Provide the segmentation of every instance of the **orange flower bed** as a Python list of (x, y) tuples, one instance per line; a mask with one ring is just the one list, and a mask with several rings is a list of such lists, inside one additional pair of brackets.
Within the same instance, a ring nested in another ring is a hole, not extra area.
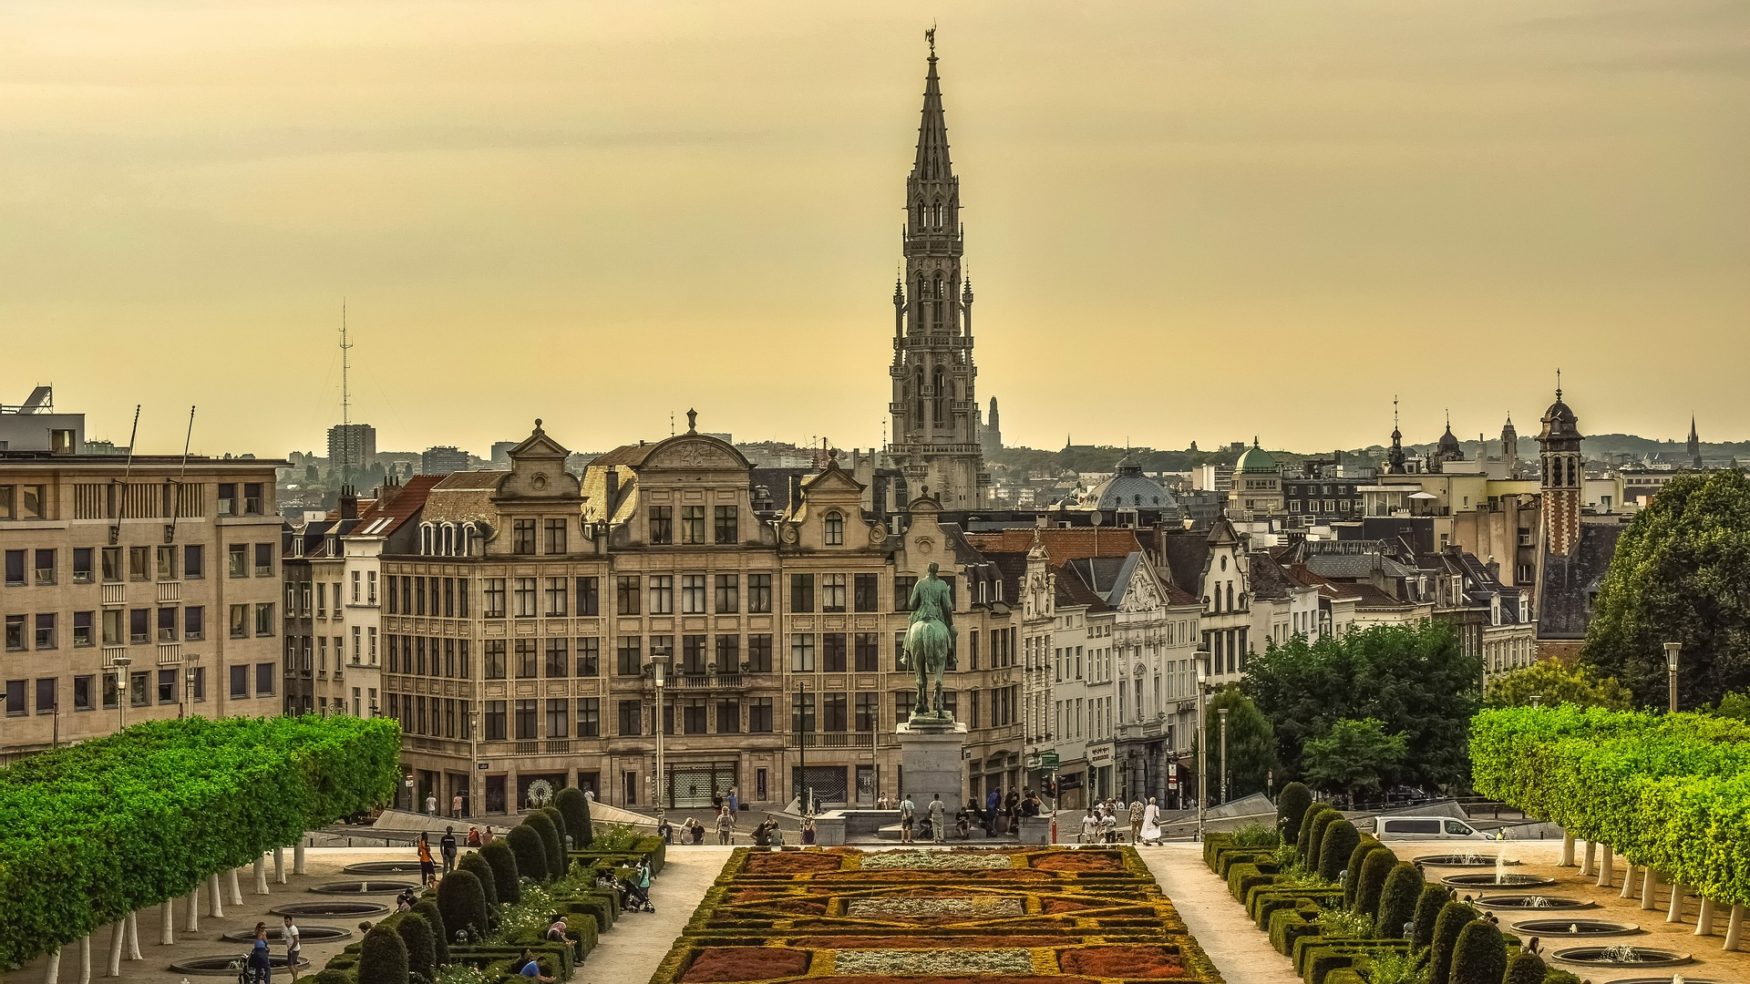
[(956, 936), (946, 939), (936, 936), (907, 937), (899, 936), (848, 936), (827, 936), (808, 939), (803, 945), (835, 949), (882, 949), (933, 948), (947, 946), (968, 949), (1051, 946), (1061, 942), (1061, 938), (1052, 936), (1002, 935), (986, 935)]
[(1033, 860), (1033, 868), (1038, 870), (1068, 872), (1121, 871), (1122, 866), (1117, 856), (1109, 852), (1087, 851), (1074, 851), (1041, 856)]
[(801, 975), (807, 971), (808, 956), (805, 951), (764, 947), (718, 947), (703, 950), (687, 969), (682, 980), (691, 984), (704, 984), (708, 982), (734, 982), (764, 980)]
[(1060, 965), (1065, 972), (1101, 977), (1118, 977), (1144, 979), (1176, 978), (1184, 976), (1186, 969), (1182, 958), (1176, 950), (1163, 946), (1128, 946), (1120, 945), (1065, 950), (1060, 957)]
[(746, 869), (749, 873), (766, 874), (783, 874), (837, 872), (843, 867), (840, 855), (815, 852), (761, 852), (748, 856)]

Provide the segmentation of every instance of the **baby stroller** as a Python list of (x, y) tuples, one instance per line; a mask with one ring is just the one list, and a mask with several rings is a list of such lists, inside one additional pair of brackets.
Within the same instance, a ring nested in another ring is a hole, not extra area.
[(649, 896), (649, 890), (651, 877), (647, 862), (640, 862), (634, 878), (621, 878), (618, 883), (623, 897), (623, 909), (627, 911), (641, 911), (654, 914), (656, 910)]

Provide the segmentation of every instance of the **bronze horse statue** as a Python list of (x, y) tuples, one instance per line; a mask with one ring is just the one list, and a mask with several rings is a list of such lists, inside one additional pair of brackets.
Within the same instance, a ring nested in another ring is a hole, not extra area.
[(953, 602), (951, 589), (938, 575), (938, 565), (932, 561), (925, 577), (916, 583), (911, 593), (908, 606), (911, 612), (910, 623), (905, 636), (905, 650), (917, 675), (917, 693), (911, 721), (951, 722), (952, 718), (944, 706), (943, 675), (955, 647), (955, 635), (952, 622)]

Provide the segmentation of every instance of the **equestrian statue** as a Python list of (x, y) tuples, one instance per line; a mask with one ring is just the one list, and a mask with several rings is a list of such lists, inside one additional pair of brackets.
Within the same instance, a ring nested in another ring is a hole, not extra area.
[(904, 643), (907, 656), (917, 676), (917, 695), (909, 722), (940, 725), (952, 723), (953, 717), (944, 706), (943, 674), (955, 651), (956, 637), (952, 622), (953, 600), (949, 584), (938, 576), (938, 565), (933, 562), (928, 565), (927, 575), (916, 583), (911, 593), (908, 607), (911, 613)]

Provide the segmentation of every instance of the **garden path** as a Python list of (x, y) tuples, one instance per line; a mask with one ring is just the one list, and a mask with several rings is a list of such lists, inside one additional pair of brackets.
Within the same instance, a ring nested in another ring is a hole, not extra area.
[(1170, 843), (1139, 848), (1139, 854), (1194, 936), (1228, 984), (1301, 984), (1289, 960), (1272, 950), (1267, 937), (1246, 916), (1244, 907), (1236, 903), (1228, 892), (1226, 883), (1212, 874), (1203, 862), (1200, 843)]
[(625, 913), (580, 967), (575, 984), (643, 984), (650, 979), (730, 857), (732, 847), (670, 845), (664, 870), (652, 883), (652, 898), (657, 913)]

